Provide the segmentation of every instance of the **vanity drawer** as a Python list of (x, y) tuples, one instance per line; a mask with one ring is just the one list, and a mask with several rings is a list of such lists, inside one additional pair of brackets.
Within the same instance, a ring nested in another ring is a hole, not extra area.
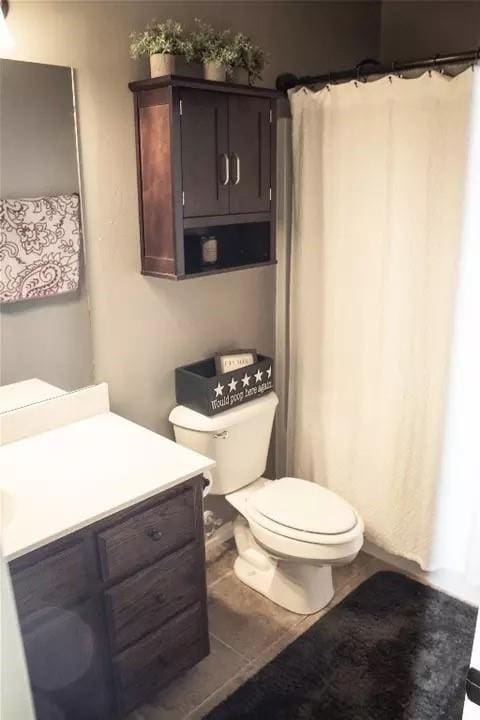
[(105, 592), (108, 624), (113, 647), (118, 650), (134, 642), (161, 625), (174, 615), (201, 598), (203, 591), (203, 566), (199, 557), (198, 547), (194, 542), (163, 559), (150, 567), (141, 571)]
[(50, 607), (66, 607), (73, 604), (84, 597), (88, 592), (88, 579), (85, 560), (83, 542), (77, 542), (76, 544), (66, 547), (60, 551), (35, 560), (33, 564), (17, 570), (16, 562), (12, 564), (12, 581), (19, 617), (23, 619), (35, 612)]
[(149, 565), (168, 553), (186, 544), (195, 538), (195, 497), (194, 488), (189, 487), (182, 492), (160, 502), (152, 508), (140, 512), (110, 528), (99, 533), (97, 539), (103, 580), (107, 581), (127, 575), (142, 567)]
[(208, 636), (206, 632), (206, 618), (201, 604), (197, 603), (167, 623), (158, 630), (123, 652), (114, 659), (114, 667), (120, 707), (123, 712), (128, 712), (147, 698), (161, 686), (166, 684), (182, 671), (191, 667), (209, 653)]

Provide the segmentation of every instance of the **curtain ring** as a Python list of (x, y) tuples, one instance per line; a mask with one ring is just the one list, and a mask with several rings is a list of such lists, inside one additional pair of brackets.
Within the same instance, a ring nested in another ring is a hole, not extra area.
[(438, 58), (440, 57), (438, 53), (435, 55), (434, 62), (434, 69), (436, 69), (440, 74), (444, 74), (444, 69), (443, 64), (440, 69), (441, 70), (437, 70)]
[(479, 63), (480, 57), (480, 47), (476, 49), (475, 58), (472, 64), (472, 72), (476, 71), (475, 70), (476, 65)]
[(355, 81), (354, 82), (355, 87), (358, 88), (360, 80), (360, 66), (357, 66), (357, 76)]
[(392, 61), (391, 66), (391, 71), (389, 75), (388, 76), (389, 83), (392, 84), (393, 82), (393, 78), (395, 67), (395, 61)]

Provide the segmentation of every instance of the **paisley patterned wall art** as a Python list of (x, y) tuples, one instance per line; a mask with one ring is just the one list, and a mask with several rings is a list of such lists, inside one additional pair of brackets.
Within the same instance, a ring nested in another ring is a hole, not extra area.
[(80, 247), (81, 243), (79, 201), (78, 194), (64, 194), (52, 197), (0, 200), (0, 303), (7, 303), (50, 296), (75, 291), (79, 284)]

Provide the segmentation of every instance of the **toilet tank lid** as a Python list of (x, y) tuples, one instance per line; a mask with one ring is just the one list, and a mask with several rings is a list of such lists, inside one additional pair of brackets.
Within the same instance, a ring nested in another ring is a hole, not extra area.
[(175, 426), (202, 432), (216, 432), (224, 430), (246, 421), (255, 416), (268, 409), (274, 409), (277, 405), (279, 401), (277, 395), (273, 392), (271, 392), (261, 398), (256, 399), (238, 407), (222, 412), (215, 416), (211, 417), (206, 416), (185, 406), (181, 405), (176, 406), (171, 412), (169, 416), (169, 421)]

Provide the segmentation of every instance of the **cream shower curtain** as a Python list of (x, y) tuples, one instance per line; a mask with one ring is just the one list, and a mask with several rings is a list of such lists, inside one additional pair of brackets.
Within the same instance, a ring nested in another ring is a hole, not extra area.
[(312, 479), (346, 497), (358, 510), (365, 521), (367, 538), (385, 550), (417, 561), (424, 569), (441, 564), (441, 559), (432, 560), (439, 519), (438, 494), (445, 426), (446, 393), (449, 377), (454, 313), (462, 235), (470, 114), (474, 73), (469, 70), (454, 78), (432, 72), (415, 79), (385, 78), (365, 84), (349, 83), (313, 92), (304, 88), (292, 93), (294, 189), (290, 323), (290, 370), (288, 424), (288, 473)]

